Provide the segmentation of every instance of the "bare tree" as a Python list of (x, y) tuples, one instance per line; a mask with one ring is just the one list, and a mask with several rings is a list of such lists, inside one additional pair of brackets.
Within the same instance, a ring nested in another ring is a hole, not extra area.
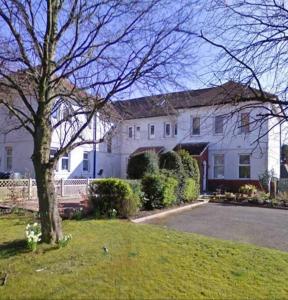
[[(184, 24), (178, 31), (195, 36), (208, 44), (216, 57), (208, 68), (211, 75), (208, 80), (218, 83), (228, 80), (232, 80), (247, 87), (246, 92), (237, 94), (237, 102), (247, 103), (234, 108), (234, 113), (238, 113), (244, 109), (253, 109), (261, 106), (262, 110), (257, 114), (257, 118), (253, 121), (260, 129), (266, 120), (278, 118), (277, 125), (285, 123), (288, 119), (288, 100), (287, 67), (288, 55), (287, 51), (288, 21), (288, 2), (283, 0), (243, 0), (239, 1), (227, 0), (207, 0), (203, 14), (200, 32), (193, 31)], [(262, 133), (258, 135), (258, 140), (266, 133)]]
[[(118, 94), (131, 89), (136, 85), (141, 86), (175, 82), (176, 78), (184, 73), (185, 66), (193, 64), (190, 37), (175, 30), (191, 19), (193, 6), (192, 1), (148, 0), (99, 0), (95, 1), (81, 0), (49, 0), (45, 1), (17, 0), (0, 0), (0, 38), (1, 42), (0, 55), (0, 105), (9, 111), (13, 117), (14, 125), (11, 130), (23, 128), (32, 136), (34, 145), (32, 158), (37, 184), (43, 242), (56, 243), (63, 237), (54, 186), (53, 171), (57, 162), (64, 154), (81, 145), (98, 141), (84, 139), (83, 133), (97, 111)], [(66, 128), (66, 137), (53, 157), (49, 156), (52, 136), (61, 126)], [(60, 105), (67, 107), (67, 111), (60, 120), (54, 122), (52, 116)], [(86, 118), (86, 122), (81, 122), (81, 116)]]

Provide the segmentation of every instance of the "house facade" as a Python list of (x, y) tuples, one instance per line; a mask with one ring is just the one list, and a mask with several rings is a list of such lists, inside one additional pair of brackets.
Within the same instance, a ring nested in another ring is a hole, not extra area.
[[(99, 112), (86, 129), (87, 139), (103, 140), (94, 146), (88, 145), (79, 147), (62, 157), (57, 166), (55, 173), (56, 178), (84, 178), (117, 177), (126, 178), (127, 163), (130, 156), (144, 151), (153, 151), (160, 152), (181, 149), (186, 149), (191, 155), (197, 159), (201, 173), (201, 186), (203, 191), (215, 189), (220, 186), (232, 186), (236, 188), (245, 183), (259, 184), (259, 177), (266, 171), (273, 172), (275, 177), (280, 177), (280, 160), (281, 128), (276, 118), (260, 122), (259, 116), (270, 104), (261, 105), (253, 100), (250, 90), (236, 83), (230, 82), (221, 86), (205, 89), (173, 93), (114, 102), (113, 106), (122, 121), (116, 123), (104, 121)], [(22, 129), (6, 134), (0, 134), (0, 171), (11, 171), (33, 177), (33, 171), (31, 157), (33, 144), (27, 133)], [(59, 134), (55, 133), (51, 147), (51, 156), (59, 144)], [(239, 95), (247, 101), (234, 101)], [(63, 113), (60, 108), (59, 114)]]
[[(280, 177), (280, 159), (281, 129), (276, 118), (260, 121), (259, 117), (267, 108), (272, 109), (269, 103), (263, 105), (249, 99), (250, 91), (235, 83), (230, 82), (218, 87), (194, 91), (173, 93), (154, 97), (147, 97), (123, 101), (116, 103), (120, 112), (122, 112), (124, 120), (121, 124), (121, 146), (119, 150), (121, 154), (121, 177), (125, 177), (129, 156), (142, 151), (165, 151), (181, 149), (185, 149), (197, 159), (201, 173), (202, 191), (213, 190), (218, 187), (225, 187), (237, 190), (242, 185), (248, 183), (259, 185), (259, 177), (268, 170), (276, 177)], [(235, 95), (241, 95), (248, 101), (234, 103)]]

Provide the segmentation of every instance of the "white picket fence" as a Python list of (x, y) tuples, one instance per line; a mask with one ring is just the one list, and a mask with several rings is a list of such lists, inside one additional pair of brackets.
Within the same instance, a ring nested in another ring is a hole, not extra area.
[[(13, 199), (31, 200), (37, 198), (37, 188), (35, 179), (21, 179), (13, 180), (7, 179), (9, 180), (0, 180), (0, 201), (4, 202)], [(55, 190), (58, 197), (67, 197), (74, 196), (81, 197), (81, 194), (87, 194), (90, 182), (95, 179), (62, 179), (60, 180), (55, 180)]]

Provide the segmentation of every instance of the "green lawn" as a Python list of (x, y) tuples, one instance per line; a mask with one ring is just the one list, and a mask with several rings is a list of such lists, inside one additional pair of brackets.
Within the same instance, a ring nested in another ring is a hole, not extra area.
[[(41, 246), (38, 253), (34, 254), (27, 252), (23, 246), (24, 229), (27, 222), (26, 218), (6, 216), (0, 218), (0, 275), (6, 272), (9, 274), (7, 284), (0, 287), (0, 299), (40, 298), (45, 299), (57, 298), (110, 299), (200, 299), (204, 298), (225, 299), (281, 299), (288, 298), (288, 253), (258, 247), (223, 241), (192, 234), (186, 234), (149, 225), (137, 225), (124, 221), (98, 221), (94, 220), (72, 221), (64, 221), (65, 232), (73, 235), (72, 241), (66, 248), (58, 249), (52, 249), (46, 246)], [(105, 244), (109, 249), (109, 253), (105, 254), (102, 249)]]

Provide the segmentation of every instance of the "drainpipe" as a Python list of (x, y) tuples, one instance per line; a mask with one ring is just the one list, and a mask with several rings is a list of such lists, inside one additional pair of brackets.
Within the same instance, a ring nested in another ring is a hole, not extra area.
[[(97, 162), (96, 158), (97, 160), (96, 149), (96, 144), (97, 143), (95, 143), (93, 145), (93, 178), (96, 178), (96, 170)], [(94, 119), (94, 129), (93, 136), (94, 142), (97, 140), (97, 114), (95, 114)]]

